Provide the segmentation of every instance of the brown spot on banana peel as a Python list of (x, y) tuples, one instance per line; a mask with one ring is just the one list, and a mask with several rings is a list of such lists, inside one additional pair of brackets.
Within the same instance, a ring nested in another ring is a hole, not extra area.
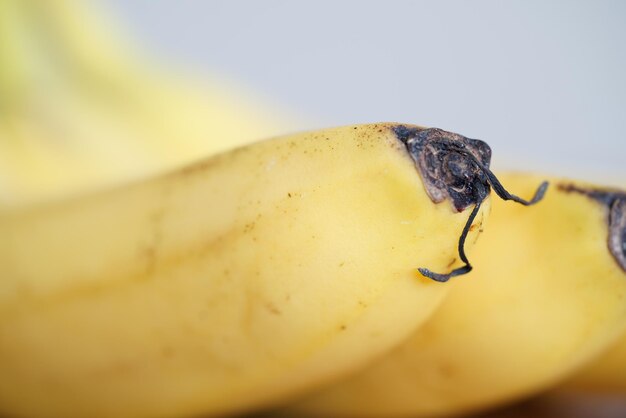
[(607, 210), (607, 218), (608, 230), (607, 245), (610, 252), (617, 263), (624, 272), (626, 272), (626, 192), (615, 190), (582, 187), (572, 184), (559, 184), (557, 187), (560, 191), (568, 193), (576, 193), (584, 195), (602, 204)]
[(394, 125), (392, 129), (396, 137), (404, 144), (420, 175), (427, 193), (434, 203), (440, 203), (449, 199), (456, 211), (460, 212), (470, 206), (474, 206), (459, 238), (458, 247), (459, 258), (465, 265), (444, 274), (434, 272), (426, 268), (419, 268), (418, 271), (424, 276), (439, 282), (447, 282), (450, 278), (471, 272), (472, 267), (466, 256), (464, 248), (467, 235), (484, 199), (489, 195), (491, 187), (502, 200), (511, 200), (527, 206), (534, 204), (542, 199), (548, 187), (548, 182), (543, 182), (530, 200), (525, 200), (508, 192), (489, 169), (491, 149), (485, 142), (435, 128), (410, 127), (403, 125)]

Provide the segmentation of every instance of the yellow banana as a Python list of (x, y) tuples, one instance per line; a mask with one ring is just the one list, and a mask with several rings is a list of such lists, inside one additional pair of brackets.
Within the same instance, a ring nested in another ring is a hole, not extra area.
[[(568, 390), (583, 391), (603, 392), (623, 395), (626, 394), (626, 334), (622, 334), (618, 341), (611, 345), (608, 350), (604, 351), (593, 360), (591, 364), (587, 365), (563, 386)], [(626, 254), (626, 247), (623, 242), (626, 242), (626, 238), (622, 238), (623, 251)], [(626, 195), (622, 199), (626, 199)]]
[[(588, 365), (587, 365), (563, 386), (568, 389), (599, 392), (613, 393), (622, 395), (626, 394), (626, 334), (622, 334), (616, 343), (603, 352)], [(622, 253), (626, 255), (626, 235), (621, 238)], [(620, 198), (626, 201), (626, 193)], [(614, 245), (619, 247), (619, 241)], [(622, 212), (624, 210), (622, 203)]]
[(140, 178), (190, 163), (205, 156), (288, 130), (294, 125), (273, 106), (262, 105), (227, 82), (213, 83), (196, 80), (192, 75), (183, 80), (167, 72), (129, 47), (128, 42), (116, 39), (85, 2), (70, 0), (47, 2), (28, 0), (1, 0), (0, 5), (0, 206), (18, 206), (122, 183), (131, 178)]
[[(141, 417), (231, 413), (273, 403), (352, 371), (399, 342), (433, 311), (449, 287), (421, 276), (416, 268), (442, 282), (463, 248), (466, 233), (473, 244), (488, 207), (490, 150), (484, 143), (435, 129), (382, 124), (339, 128), (275, 139), (232, 151), (163, 176), (92, 195), (0, 211), (0, 413), (12, 416), (79, 417)], [(448, 275), (464, 273), (469, 266), (460, 266)]]
[[(433, 316), (406, 341), (366, 369), (305, 399), (290, 408), (299, 415), (381, 417), (426, 417), (459, 414), (489, 407), (536, 393), (563, 379), (610, 344), (626, 324), (626, 194), (554, 178), (551, 183), (558, 185), (547, 194), (544, 202), (528, 210), (495, 202), (488, 228), (474, 249), (475, 272), (457, 282)], [(518, 190), (529, 192), (539, 178), (523, 175), (504, 176), (505, 182)]]

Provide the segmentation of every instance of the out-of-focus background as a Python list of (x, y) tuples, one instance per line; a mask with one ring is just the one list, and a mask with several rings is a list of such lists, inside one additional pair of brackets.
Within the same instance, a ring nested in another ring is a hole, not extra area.
[(299, 116), (298, 128), (304, 129), (376, 121), (400, 121), (439, 127), (487, 141), (494, 149), (494, 168), (530, 169), (622, 185), (626, 176), (626, 2), (620, 0), (578, 1), (565, 0), (399, 1), (303, 1), (269, 0), (263, 1), (123, 0), (97, 0), (119, 18), (125, 27), (146, 49), (170, 61), (231, 79)]

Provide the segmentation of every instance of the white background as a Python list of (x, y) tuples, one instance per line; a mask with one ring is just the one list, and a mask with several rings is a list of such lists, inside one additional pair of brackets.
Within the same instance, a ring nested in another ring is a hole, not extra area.
[(540, 1), (451, 1), (280, 1), (102, 0), (114, 12), (119, 14), (127, 27), (151, 52), (205, 71), (224, 74), (303, 116), (302, 129), (378, 121), (396, 121), (438, 127), (487, 141), (494, 151), (493, 166), (499, 168), (528, 169), (626, 185), (626, 1)]

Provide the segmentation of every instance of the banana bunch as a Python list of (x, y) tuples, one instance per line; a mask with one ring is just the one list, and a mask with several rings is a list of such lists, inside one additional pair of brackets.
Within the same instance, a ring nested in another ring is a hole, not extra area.
[[(541, 176), (504, 174), (500, 179), (528, 201), (508, 192), (489, 168), (492, 150), (483, 142), (438, 129), (394, 123), (349, 126), (274, 137), (293, 128), (292, 117), (270, 110), (231, 86), (175, 76), (134, 51), (80, 1), (0, 0), (0, 415), (26, 417), (151, 417), (218, 416), (278, 407), (277, 415), (306, 416), (420, 417), (458, 415), (495, 406), (554, 388), (602, 353), (626, 331), (626, 193), (559, 178), (550, 178), (550, 191)], [(575, 387), (624, 388), (625, 349), (619, 347), (568, 384)]]
[(218, 415), (271, 405), (360, 368), (398, 343), (431, 314), (450, 288), (439, 282), (471, 270), (464, 250), (473, 244), (489, 211), (491, 186), (505, 198), (525, 202), (505, 192), (488, 170), (491, 154), (487, 144), (438, 130), (391, 124), (354, 126), (283, 137), (218, 154), (248, 139), (246, 129), (262, 136), (267, 122), (234, 107), (221, 94), (200, 94), (145, 69), (102, 35), (78, 2), (2, 1), (0, 5), (5, 35), (2, 47), (2, 139), (0, 229), (0, 414), (11, 416), (97, 417)]

